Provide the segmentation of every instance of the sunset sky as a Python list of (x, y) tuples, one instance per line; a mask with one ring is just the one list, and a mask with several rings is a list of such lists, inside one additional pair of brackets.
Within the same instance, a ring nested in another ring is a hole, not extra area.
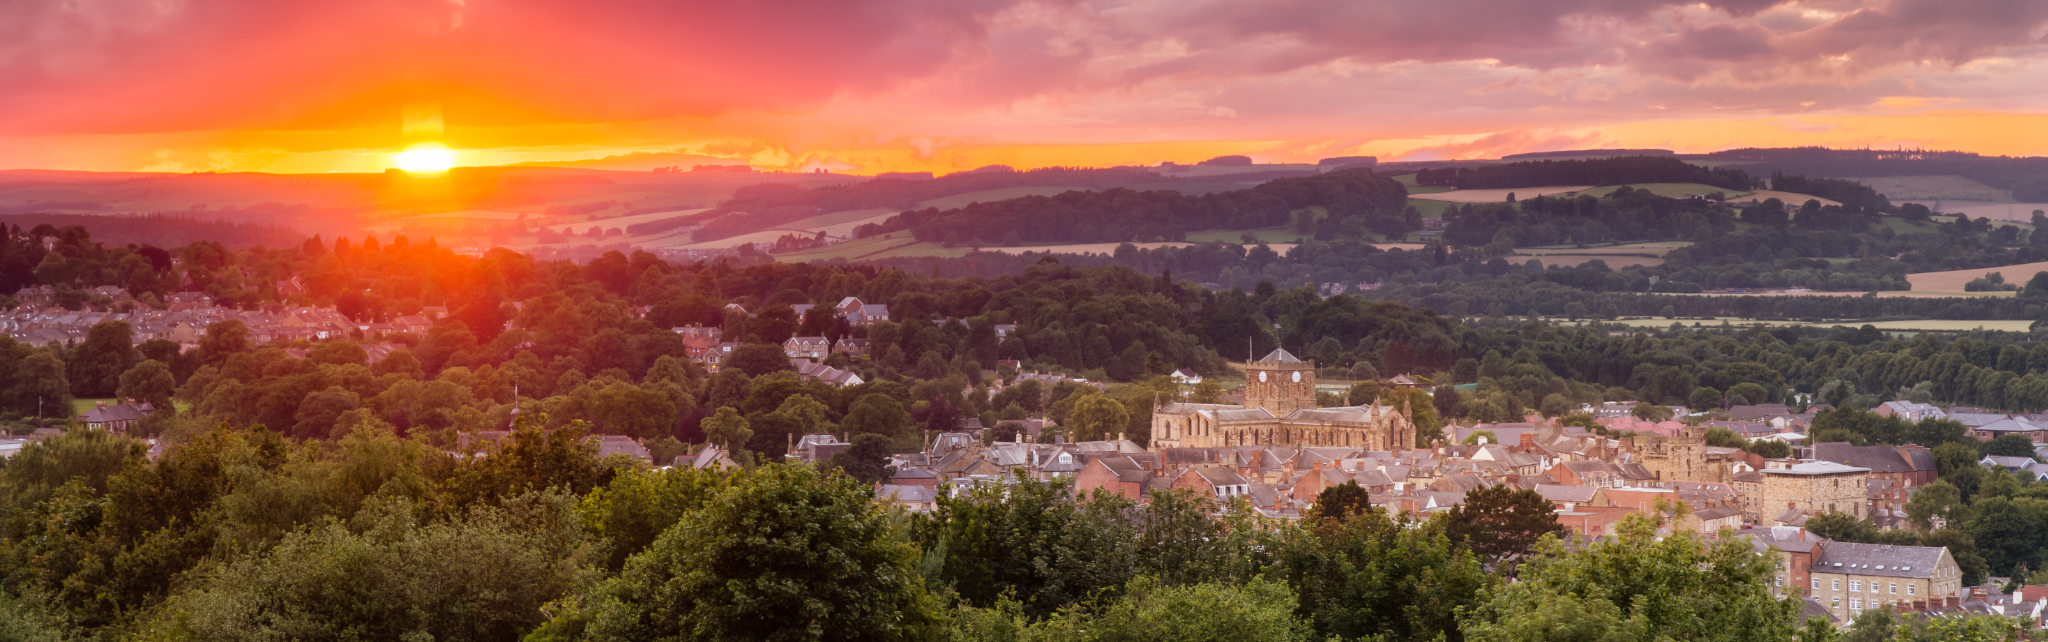
[(580, 160), (638, 153), (617, 166), (744, 161), (764, 169), (849, 171), (958, 170), (987, 164), (1100, 166), (1198, 160), (1233, 152), (1276, 163), (1367, 153), (1388, 160), (1495, 157), (1516, 152), (1605, 147), (1654, 147), (1696, 152), (1746, 146), (1924, 147), (2009, 155), (2048, 155), (2048, 0), (1716, 0), (1682, 3), (1647, 0), (1162, 0), (1013, 2), (998, 0), (29, 0), (0, 3), (0, 167), (135, 171), (382, 171), (404, 145), (445, 141), (461, 164)]

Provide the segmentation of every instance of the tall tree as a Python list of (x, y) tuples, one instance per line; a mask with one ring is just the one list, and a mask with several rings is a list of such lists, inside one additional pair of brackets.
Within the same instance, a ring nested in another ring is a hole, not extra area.
[(65, 367), (63, 361), (49, 347), (34, 351), (21, 361), (15, 374), (15, 384), (8, 394), (12, 408), (25, 415), (40, 417), (70, 417), (73, 413), (71, 388), (65, 377)]
[(89, 329), (85, 340), (69, 353), (66, 360), (67, 376), (75, 397), (108, 397), (114, 394), (120, 383), (120, 376), (135, 364), (137, 356), (134, 348), (132, 327), (122, 320), (98, 323)]
[(705, 418), (702, 422), (703, 430), (711, 442), (725, 448), (730, 452), (735, 448), (743, 446), (752, 435), (748, 420), (739, 414), (737, 410), (731, 407), (720, 407), (713, 416)]
[(115, 395), (123, 399), (132, 399), (151, 404), (154, 408), (154, 412), (168, 414), (175, 412), (171, 397), (177, 391), (175, 378), (166, 364), (155, 360), (144, 360), (120, 375)]
[(811, 467), (767, 466), (745, 473), (716, 498), (668, 530), (645, 551), (629, 559), (623, 572), (579, 602), (585, 611), (573, 607), (527, 639), (640, 640), (679, 639), (840, 640), (914, 640), (938, 636), (938, 623), (916, 569), (917, 550), (894, 537), (895, 529), (889, 517), (874, 504), (870, 488), (845, 476), (824, 477)]
[(1543, 535), (1563, 534), (1566, 530), (1557, 523), (1554, 506), (1535, 490), (1514, 489), (1504, 484), (1467, 491), (1465, 502), (1452, 509), (1447, 518), (1446, 531), (1451, 538), (1468, 546), (1490, 564), (1511, 563), (1527, 553)]

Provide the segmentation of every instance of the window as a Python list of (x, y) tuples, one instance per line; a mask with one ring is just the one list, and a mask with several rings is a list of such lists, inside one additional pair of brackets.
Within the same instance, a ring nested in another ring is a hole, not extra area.
[(1851, 581), (1849, 585), (1851, 592), (1861, 592), (1861, 581)]
[(1862, 601), (1859, 599), (1850, 599), (1850, 610), (1861, 610), (1862, 606)]
[(1906, 594), (1910, 596), (1915, 595), (1915, 591), (1916, 589), (1914, 585), (1908, 584), (1906, 588)]
[(1830, 590), (1840, 591), (1841, 587), (1841, 580), (1831, 580), (1831, 585)]
[(1785, 584), (1785, 578), (1782, 576), (1778, 576), (1776, 579), (1776, 586), (1782, 588)]
[(1895, 583), (1890, 583), (1888, 587), (1889, 594), (1894, 595), (1898, 594), (1898, 585)]
[(1811, 590), (1816, 590), (1816, 591), (1820, 589), (1820, 583), (1818, 579), (1811, 579)]

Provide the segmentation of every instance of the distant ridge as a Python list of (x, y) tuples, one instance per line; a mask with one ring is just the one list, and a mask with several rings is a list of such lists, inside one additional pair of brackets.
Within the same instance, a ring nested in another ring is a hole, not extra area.
[(1675, 151), (1663, 149), (1592, 149), (1590, 150), (1571, 150), (1524, 153), (1507, 155), (1500, 158), (1504, 160), (1538, 159), (1551, 158), (1581, 158), (1627, 156), (1676, 156)]

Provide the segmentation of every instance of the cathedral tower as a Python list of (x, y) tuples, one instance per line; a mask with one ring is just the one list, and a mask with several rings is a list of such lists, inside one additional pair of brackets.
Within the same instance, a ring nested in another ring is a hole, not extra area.
[(1277, 417), (1285, 417), (1297, 409), (1317, 409), (1315, 390), (1315, 366), (1313, 361), (1303, 361), (1283, 349), (1276, 349), (1263, 358), (1246, 364), (1245, 409), (1263, 408)]

